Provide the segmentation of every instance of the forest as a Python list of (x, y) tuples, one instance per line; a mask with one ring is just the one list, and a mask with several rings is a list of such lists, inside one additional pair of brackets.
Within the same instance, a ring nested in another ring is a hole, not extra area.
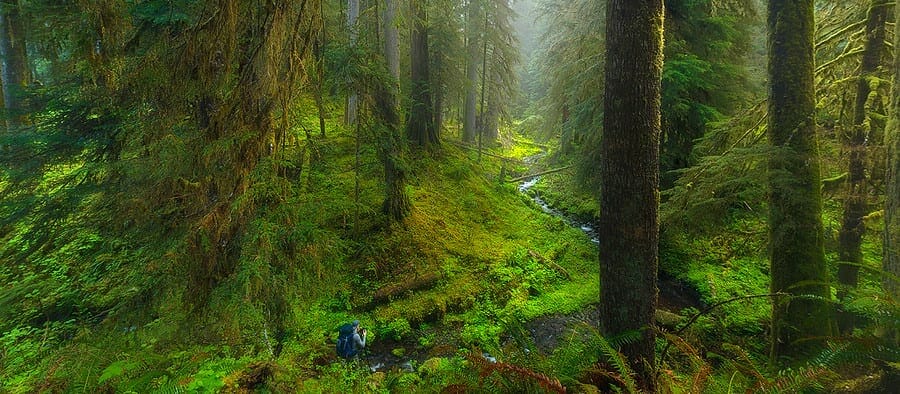
[(900, 64), (900, 3), (887, 0), (0, 0), (0, 393), (408, 393), (896, 393), (900, 384)]

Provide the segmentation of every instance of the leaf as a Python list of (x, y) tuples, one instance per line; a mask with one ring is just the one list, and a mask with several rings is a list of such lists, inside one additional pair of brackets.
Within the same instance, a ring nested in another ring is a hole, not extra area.
[(132, 361), (126, 360), (120, 360), (114, 362), (104, 369), (99, 378), (97, 382), (101, 384), (108, 380), (116, 377), (121, 376), (127, 371), (133, 368), (137, 363)]

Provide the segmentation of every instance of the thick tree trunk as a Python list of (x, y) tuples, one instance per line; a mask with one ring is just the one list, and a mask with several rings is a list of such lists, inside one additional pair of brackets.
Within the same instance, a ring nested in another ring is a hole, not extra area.
[[(883, 285), (887, 294), (892, 296), (895, 300), (900, 299), (900, 36), (895, 27), (894, 42), (894, 74), (892, 92), (892, 102), (889, 122), (885, 136), (887, 152), (887, 166), (885, 218), (885, 224), (883, 248), (884, 252), (883, 261)], [(895, 21), (900, 21), (900, 3), (895, 8)]]
[(613, 336), (633, 331), (641, 331), (641, 339), (623, 346), (621, 350), (641, 377), (641, 385), (648, 391), (654, 391), (652, 367), (655, 359), (655, 334), (652, 327), (657, 301), (657, 276), (659, 179), (658, 156), (660, 125), (660, 97), (663, 56), (663, 0), (607, 0), (606, 53), (603, 134), (601, 145), (601, 210), (599, 223), (601, 280), (601, 324), (604, 335)]
[(409, 118), (407, 124), (407, 135), (411, 142), (422, 148), (429, 148), (440, 144), (433, 123), (434, 118), (432, 113), (433, 105), (429, 74), (429, 68), (427, 30), (426, 25), (427, 17), (424, 4), (420, 4), (425, 0), (411, 0), (410, 5), (411, 16), (415, 19), (411, 35), (411, 48), (410, 52), (412, 89), (410, 93), (411, 103)]
[(773, 293), (781, 292), (797, 296), (813, 296), (821, 299), (793, 297), (777, 298), (773, 304), (772, 355), (776, 358), (783, 356), (799, 356), (817, 347), (818, 343), (812, 339), (834, 334), (833, 310), (827, 301), (830, 297), (827, 270), (825, 265), (821, 213), (822, 203), (820, 185), (819, 157), (815, 129), (814, 49), (814, 0), (770, 0), (768, 5), (769, 93), (768, 111), (769, 115), (768, 138), (775, 151), (769, 157), (769, 215), (771, 287)]
[(0, 6), (0, 45), (0, 80), (2, 80), (3, 104), (7, 114), (6, 122), (7, 130), (12, 131), (17, 129), (22, 125), (24, 109), (22, 105), (21, 95), (23, 90), (30, 82), (30, 73), (27, 63), (25, 33), (21, 18), (19, 14), (19, 7), (16, 0), (3, 0)]
[(398, 103), (397, 94), (399, 83), (399, 35), (395, 22), (397, 6), (397, 0), (385, 0), (384, 14), (382, 19), (384, 35), (384, 52), (385, 60), (392, 77), (392, 86), (388, 89), (383, 89), (377, 94), (376, 103), (378, 107), (378, 112), (387, 129), (386, 141), (380, 145), (382, 150), (380, 154), (384, 167), (386, 191), (383, 206), (383, 211), (390, 220), (402, 221), (409, 212), (410, 202), (405, 190), (406, 174), (400, 162), (403, 151), (402, 138), (399, 134), (399, 117), (397, 113)]
[[(839, 235), (839, 253), (838, 281), (841, 286), (838, 292), (838, 297), (844, 300), (849, 289), (857, 287), (859, 266), (862, 262), (861, 242), (865, 227), (863, 218), (868, 212), (866, 176), (867, 147), (866, 143), (869, 138), (866, 121), (872, 78), (880, 65), (884, 46), (888, 7), (885, 0), (872, 0), (867, 19), (865, 51), (863, 55), (859, 78), (857, 84), (853, 123), (844, 140), (845, 149), (849, 152), (849, 176), (846, 189), (842, 225)], [(855, 325), (851, 313), (838, 313), (839, 330), (844, 333), (850, 333)]]
[(385, 4), (383, 17), (384, 45), (384, 51), (388, 69), (393, 77), (398, 80), (400, 73), (399, 46), (399, 32), (395, 24), (397, 9), (397, 0), (385, 0)]
[(479, 50), (477, 30), (476, 5), (473, 0), (469, 0), (467, 16), (466, 31), (467, 35), (466, 46), (466, 77), (464, 113), (463, 141), (474, 144), (476, 136), (476, 115), (478, 76)]
[[(351, 47), (355, 46), (358, 38), (358, 25), (357, 21), (359, 16), (359, 0), (348, 0), (348, 5), (347, 22), (350, 33), (350, 43)], [(347, 99), (345, 117), (345, 124), (352, 126), (357, 122), (358, 106), (358, 94), (354, 91), (350, 93)]]

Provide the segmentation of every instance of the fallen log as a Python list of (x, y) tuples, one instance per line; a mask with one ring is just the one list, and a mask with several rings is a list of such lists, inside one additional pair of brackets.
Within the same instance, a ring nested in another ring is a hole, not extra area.
[(572, 166), (567, 166), (563, 167), (540, 172), (533, 174), (518, 177), (507, 180), (507, 182), (518, 182), (530, 179), (535, 177), (549, 174), (559, 172), (570, 169)]
[(530, 256), (540, 263), (548, 267), (567, 280), (571, 280), (571, 277), (567, 270), (555, 262), (546, 258), (537, 252), (530, 249), (528, 252)]
[[(529, 164), (520, 159), (513, 158), (502, 156), (495, 154), (482, 150), (481, 154), (491, 157), (497, 158), (507, 162), (515, 163), (516, 164), (526, 165)], [(455, 141), (443, 141), (453, 145), (465, 149), (472, 151), (478, 151), (478, 147), (473, 147), (466, 144), (454, 142)]]
[(379, 305), (384, 304), (409, 292), (431, 289), (436, 286), (439, 280), (442, 279), (442, 274), (435, 272), (430, 272), (415, 277), (399, 283), (391, 283), (381, 287), (374, 292), (372, 300), (358, 307), (363, 310), (370, 310)]

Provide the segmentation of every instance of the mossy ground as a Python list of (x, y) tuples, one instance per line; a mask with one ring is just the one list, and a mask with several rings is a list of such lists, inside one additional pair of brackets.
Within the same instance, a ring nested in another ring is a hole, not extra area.
[[(596, 248), (582, 232), (547, 214), (506, 179), (560, 164), (528, 166), (520, 160), (545, 150), (526, 140), (513, 140), (485, 152), (515, 159), (506, 161), (462, 147), (452, 136), (437, 153), (410, 153), (407, 160), (412, 211), (403, 224), (387, 224), (379, 212), (382, 196), (381, 167), (370, 144), (363, 144), (357, 173), (355, 136), (337, 128), (305, 148), (317, 152), (315, 164), (301, 155), (303, 140), (290, 152), (305, 167), (291, 183), (296, 192), (265, 215), (293, 211), (307, 219), (297, 224), (303, 246), (294, 263), (303, 267), (301, 276), (288, 279), (291, 289), (282, 330), (271, 329), (266, 316), (253, 311), (251, 299), (224, 302), (221, 309), (200, 317), (185, 314), (179, 294), (160, 297), (161, 305), (119, 314), (98, 324), (73, 321), (48, 321), (43, 328), (21, 327), (5, 332), (0, 339), (3, 348), (0, 390), (9, 392), (54, 391), (236, 391), (250, 387), (279, 392), (339, 392), (436, 391), (453, 384), (478, 388), (478, 367), (471, 358), (484, 350), (498, 358), (559, 379), (571, 389), (579, 389), (587, 371), (599, 360), (597, 328), (582, 325), (564, 335), (553, 350), (539, 352), (525, 326), (539, 317), (579, 314), (598, 301), (600, 282)], [(768, 293), (765, 217), (756, 212), (736, 212), (714, 228), (685, 230), (663, 227), (660, 266), (665, 275), (690, 288), (698, 307), (679, 306), (681, 315), (690, 316), (700, 307), (740, 296)], [(673, 386), (687, 387), (698, 368), (689, 353), (701, 354), (708, 365), (728, 367), (714, 370), (708, 387), (712, 392), (753, 385), (753, 377), (733, 374), (735, 364), (764, 369), (771, 308), (766, 298), (729, 303), (702, 317), (681, 335), (685, 344), (673, 348), (663, 367)], [(413, 360), (417, 373), (369, 372), (366, 364), (342, 362), (333, 355), (337, 326), (357, 318), (370, 330), (370, 347), (389, 356)], [(595, 218), (598, 206), (589, 192), (580, 188), (570, 172), (546, 175), (535, 188), (552, 206), (580, 218)], [(396, 294), (390, 301), (368, 307), (376, 290), (436, 274), (438, 279), (424, 287)], [(841, 204), (829, 199), (824, 212), (827, 248), (832, 262)], [(867, 262), (874, 266), (880, 257), (879, 218), (872, 219), (863, 247)], [(862, 277), (865, 290), (877, 286), (877, 275), (866, 269)], [(253, 226), (271, 225), (264, 214)], [(220, 316), (233, 316), (230, 323), (216, 322)], [(872, 306), (861, 300), (861, 313)], [(487, 379), (499, 388), (504, 381)], [(196, 322), (186, 329), (182, 322)]]
[[(303, 277), (298, 277), (281, 333), (269, 328), (265, 316), (246, 315), (240, 303), (230, 302), (207, 317), (186, 315), (177, 304), (156, 306), (156, 311), (170, 311), (154, 318), (129, 320), (126, 313), (97, 325), (75, 324), (74, 335), (54, 347), (42, 340), (40, 330), (4, 333), (3, 391), (74, 390), (154, 391), (179, 388), (203, 392), (246, 387), (249, 371), (261, 371), (267, 387), (276, 391), (383, 391), (407, 387), (434, 391), (455, 381), (468, 382), (462, 357), (438, 358), (412, 377), (404, 374), (371, 374), (362, 366), (350, 368), (334, 357), (333, 344), (337, 325), (357, 318), (370, 329), (372, 346), (383, 340), (423, 349), (440, 348), (446, 357), (467, 349), (482, 349), (505, 358), (503, 344), (513, 337), (524, 337), (520, 327), (527, 321), (546, 314), (574, 312), (598, 300), (599, 280), (595, 246), (578, 230), (545, 213), (503, 178), (528, 171), (523, 164), (485, 155), (447, 143), (436, 153), (411, 153), (406, 162), (410, 171), (408, 191), (414, 207), (403, 224), (387, 224), (377, 211), (381, 201), (380, 168), (373, 150), (362, 146), (359, 173), (355, 173), (355, 137), (338, 129), (329, 131), (329, 137), (306, 147), (317, 151), (317, 163), (305, 162), (298, 144), (297, 160), (306, 166), (292, 185), (300, 192), (283, 202), (284, 208), (306, 212), (305, 246), (296, 263), (306, 266)], [(377, 289), (431, 273), (440, 274), (434, 286), (396, 295), (395, 299), (369, 310), (363, 307)], [(533, 144), (514, 144), (488, 150), (494, 154), (519, 159), (542, 151)], [(185, 331), (176, 321), (195, 319), (198, 325)], [(235, 323), (217, 324), (216, 316), (235, 315)], [(357, 179), (361, 188), (358, 199), (354, 193)], [(265, 227), (265, 219), (253, 223)]]

